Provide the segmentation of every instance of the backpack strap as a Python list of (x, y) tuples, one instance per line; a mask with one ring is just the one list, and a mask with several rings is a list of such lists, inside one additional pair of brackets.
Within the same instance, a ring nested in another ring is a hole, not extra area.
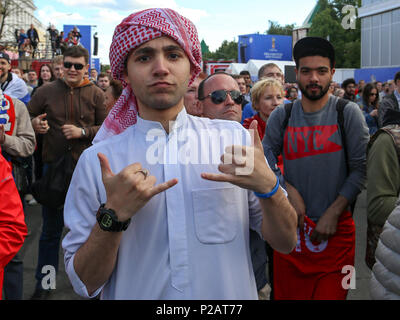
[(293, 102), (289, 103), (284, 105), (285, 111), (285, 115), (286, 115), (284, 120), (282, 124), (282, 130), (284, 136), (284, 133), (288, 124), (288, 123), (291, 113), (293, 105)]
[[(281, 129), (282, 135), (284, 138), (285, 134), (285, 133), (288, 123), (291, 113), (293, 106), (294, 103), (292, 102), (284, 105), (285, 111), (285, 118), (283, 122), (282, 121)], [(281, 150), (281, 154), (283, 155), (284, 151), (284, 144), (283, 142)]]
[(344, 109), (347, 104), (348, 104), (349, 100), (339, 98), (336, 105), (337, 115), (337, 121), (339, 125), (340, 130), (343, 149), (345, 157), (345, 160), (347, 172), (349, 175), (350, 169), (349, 171), (348, 154), (347, 143), (346, 138), (346, 134), (344, 126)]

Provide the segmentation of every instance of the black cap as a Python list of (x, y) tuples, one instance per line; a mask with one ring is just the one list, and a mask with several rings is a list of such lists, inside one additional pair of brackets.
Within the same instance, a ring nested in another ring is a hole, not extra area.
[(10, 63), (10, 58), (8, 54), (4, 52), (0, 52), (0, 60), (1, 58), (7, 60), (8, 63)]
[(331, 43), (327, 40), (323, 38), (317, 37), (306, 37), (297, 41), (294, 47), (293, 52), (293, 58), (298, 66), (299, 59), (303, 57), (312, 56), (321, 56), (329, 58), (332, 68), (335, 64), (335, 52), (334, 48)]

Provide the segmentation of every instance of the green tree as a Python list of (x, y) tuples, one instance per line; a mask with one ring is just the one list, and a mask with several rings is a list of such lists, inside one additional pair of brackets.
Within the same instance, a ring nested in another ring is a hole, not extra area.
[(293, 30), (295, 26), (295, 24), (288, 24), (284, 26), (282, 26), (277, 22), (269, 20), (269, 28), (265, 33), (269, 35), (285, 35), (292, 36)]
[(224, 40), (219, 48), (214, 52), (204, 52), (202, 53), (203, 57), (203, 60), (232, 60), (237, 61), (238, 55), (238, 44), (236, 41), (232, 41), (228, 42), (227, 40)]
[(319, 0), (320, 10), (314, 17), (312, 21), (312, 25), (308, 33), (309, 36), (316, 36), (326, 38), (332, 43), (335, 48), (336, 58), (336, 68), (360, 68), (361, 39), (361, 32), (360, 19), (356, 19), (355, 29), (347, 28), (344, 23), (349, 12), (342, 13), (343, 6), (350, 5), (356, 7), (360, 5), (359, 0)]

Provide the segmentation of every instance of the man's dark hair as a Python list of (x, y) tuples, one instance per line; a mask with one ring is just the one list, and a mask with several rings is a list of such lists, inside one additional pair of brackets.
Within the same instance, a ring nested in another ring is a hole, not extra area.
[(205, 82), (210, 78), (216, 75), (223, 74), (232, 77), (234, 80), (234, 78), (231, 74), (224, 72), (217, 72), (212, 74), (211, 74), (207, 76), (204, 80), (201, 81), (198, 87), (198, 99), (200, 100), (204, 99), (204, 90)]
[(100, 78), (105, 78), (106, 77), (110, 79), (110, 77), (105, 73), (100, 73), (97, 78), (98, 81)]
[(63, 54), (64, 59), (65, 61), (65, 57), (70, 57), (77, 58), (84, 57), (86, 65), (87, 64), (89, 63), (89, 55), (88, 50), (81, 46), (71, 46), (66, 49)]
[(395, 85), (397, 81), (400, 80), (400, 71), (398, 71), (395, 75), (394, 79)]
[(353, 78), (349, 78), (345, 80), (344, 80), (341, 87), (344, 89), (350, 84), (352, 84), (356, 85), (356, 83), (354, 79)]
[(331, 43), (327, 40), (323, 38), (317, 37), (306, 37), (297, 41), (294, 47), (293, 52), (293, 56), (297, 70), (299, 67), (299, 60), (304, 57), (313, 56), (319, 56), (328, 58), (330, 61), (330, 67), (334, 69), (335, 63), (335, 53), (334, 48)]
[(249, 72), (250, 71), (244, 70), (243, 70), (238, 74), (242, 75), (246, 75), (251, 76)]

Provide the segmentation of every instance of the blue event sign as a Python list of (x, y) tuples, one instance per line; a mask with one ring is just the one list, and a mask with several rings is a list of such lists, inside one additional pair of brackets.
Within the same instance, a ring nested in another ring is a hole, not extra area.
[(65, 38), (69, 37), (68, 36), (68, 33), (74, 29), (74, 27), (78, 27), (77, 28), (80, 33), (82, 37), (79, 40), (79, 44), (81, 45), (88, 50), (89, 54), (90, 65), (90, 69), (91, 69), (93, 64), (95, 68), (96, 68), (99, 73), (100, 67), (100, 66), (97, 67), (96, 62), (92, 61), (94, 59), (92, 56), (92, 26), (88, 25), (64, 25), (63, 28)]
[(292, 37), (290, 36), (273, 35), (253, 34), (246, 35), (240, 35), (238, 45), (238, 63), (247, 63), (249, 59), (264, 60), (269, 60), (292, 61)]

